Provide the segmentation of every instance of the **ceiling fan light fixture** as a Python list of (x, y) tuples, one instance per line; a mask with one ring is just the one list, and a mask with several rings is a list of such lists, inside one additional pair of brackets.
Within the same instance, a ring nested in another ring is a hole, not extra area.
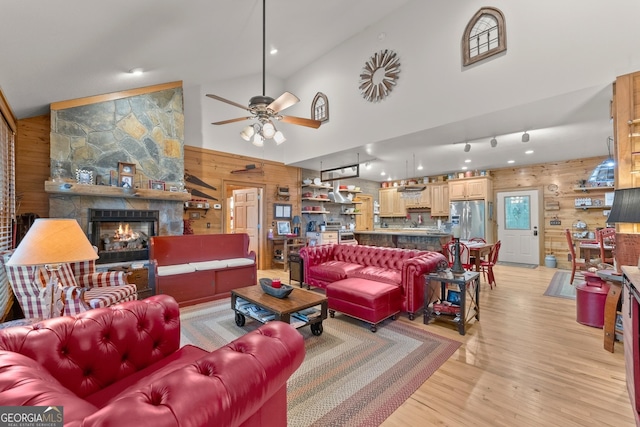
[(263, 147), (264, 145), (264, 140), (263, 136), (259, 133), (256, 133), (253, 138), (251, 143), (257, 147)]
[(523, 134), (521, 139), (523, 143), (525, 143), (529, 142), (530, 138), (530, 135), (529, 135), (526, 130)]
[(272, 139), (276, 133), (277, 131), (275, 127), (271, 121), (268, 121), (263, 124), (262, 129), (262, 134), (265, 139)]
[(471, 145), (468, 143), (466, 143), (464, 147), (464, 152), (469, 152), (471, 148)]
[(277, 143), (275, 144), (279, 145), (287, 140), (286, 139), (281, 131), (276, 131), (273, 137), (273, 140)]
[(240, 132), (240, 136), (246, 141), (249, 142), (254, 134), (255, 132), (253, 125), (248, 125)]

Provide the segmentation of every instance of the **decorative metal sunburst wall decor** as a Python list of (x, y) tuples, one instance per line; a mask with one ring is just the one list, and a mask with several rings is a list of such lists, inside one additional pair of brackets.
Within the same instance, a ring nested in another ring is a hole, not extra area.
[(383, 100), (392, 90), (396, 83), (400, 69), (400, 64), (398, 55), (392, 51), (386, 49), (376, 53), (366, 62), (360, 75), (359, 88), (363, 97), (368, 101), (373, 102), (377, 102)]

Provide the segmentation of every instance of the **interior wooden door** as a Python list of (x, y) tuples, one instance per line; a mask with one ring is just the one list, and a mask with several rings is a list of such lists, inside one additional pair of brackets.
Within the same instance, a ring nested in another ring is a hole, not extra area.
[(361, 194), (357, 196), (357, 201), (362, 202), (361, 204), (356, 205), (356, 209), (360, 209), (360, 215), (355, 215), (356, 230), (362, 231), (364, 230), (369, 231), (373, 230), (374, 225), (373, 220), (373, 196)]
[(259, 188), (248, 188), (244, 189), (233, 190), (233, 233), (246, 233), (250, 236), (249, 251), (255, 251), (257, 255), (259, 251), (258, 226), (259, 222)]

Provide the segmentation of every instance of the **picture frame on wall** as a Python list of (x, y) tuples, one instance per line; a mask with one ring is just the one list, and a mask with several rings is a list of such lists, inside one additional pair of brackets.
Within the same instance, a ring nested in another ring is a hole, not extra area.
[(123, 188), (133, 188), (133, 176), (123, 175), (120, 178), (120, 186)]
[(292, 217), (292, 206), (289, 204), (274, 204), (274, 219), (291, 219)]
[(93, 184), (93, 171), (88, 170), (84, 169), (76, 169), (76, 179), (78, 184), (82, 184), (89, 185)]

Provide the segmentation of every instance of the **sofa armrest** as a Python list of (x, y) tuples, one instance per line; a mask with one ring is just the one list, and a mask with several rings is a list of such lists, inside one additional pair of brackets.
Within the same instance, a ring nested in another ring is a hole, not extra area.
[[(275, 320), (264, 325), (200, 359), (192, 364), (172, 372), (145, 388), (129, 392), (82, 421), (69, 425), (86, 427), (104, 425), (107, 419), (109, 425), (134, 425), (139, 427), (182, 426), (188, 425), (215, 426), (239, 426), (277, 393), (286, 388), (286, 382), (304, 360), (305, 352), (303, 337), (292, 326)], [(273, 413), (278, 412), (279, 408), (273, 408)]]
[(126, 277), (127, 273), (120, 271), (113, 271), (111, 272), (104, 272), (87, 274), (76, 277), (76, 281), (81, 287), (88, 288), (110, 286), (120, 286), (128, 284)]
[(439, 265), (448, 266), (447, 260), (443, 254), (433, 251), (405, 260), (402, 269), (402, 284), (405, 295), (405, 307), (402, 308), (409, 313), (409, 318), (413, 319), (414, 315), (423, 308), (424, 300), (424, 275), (434, 272), (438, 269)]

